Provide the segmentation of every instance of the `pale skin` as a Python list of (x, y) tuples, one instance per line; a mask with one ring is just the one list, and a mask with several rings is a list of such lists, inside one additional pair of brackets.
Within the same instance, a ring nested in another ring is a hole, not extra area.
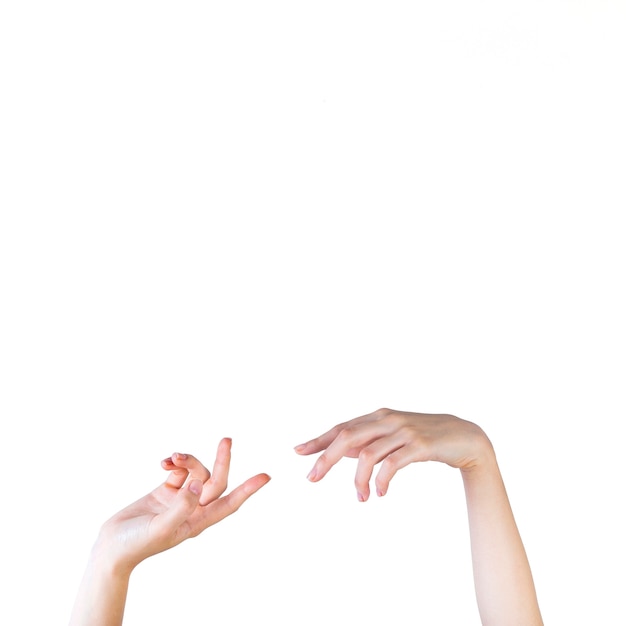
[(197, 535), (239, 509), (248, 498), (270, 481), (268, 474), (258, 474), (250, 478), (226, 495), (231, 456), (231, 440), (225, 437), (219, 444), (212, 473), (193, 455), (176, 453), (161, 462), (162, 467), (169, 472), (167, 479), (150, 493), (117, 513), (103, 525), (91, 553), (77, 596), (70, 621), (70, 626), (120, 626), (122, 623), (130, 576), (135, 567), (146, 558), (169, 549)]
[(325, 433), (295, 448), (297, 453), (305, 455), (321, 452), (308, 476), (313, 483), (321, 480), (335, 464), (345, 457), (358, 458), (355, 480), (357, 498), (363, 503), (370, 497), (370, 487), (375, 465), (380, 464), (374, 480), (377, 496), (385, 496), (394, 475), (402, 468), (414, 462), (438, 461), (460, 470), (464, 485), (468, 515), (474, 580), (478, 607), (483, 626), (543, 626), (529, 562), (516, 524), (491, 442), (478, 425), (451, 415), (423, 414), (381, 409), (374, 412), (337, 425)]
[[(380, 409), (372, 413), (338, 424), (320, 436), (295, 447), (297, 453), (303, 455), (320, 453), (307, 477), (314, 482), (320, 481), (344, 456), (358, 458), (355, 480), (357, 498), (362, 502), (369, 500), (374, 469), (379, 466), (373, 484), (377, 496), (387, 495), (391, 479), (401, 469), (413, 462), (438, 461), (460, 470), (464, 484), (468, 514), (476, 597), (483, 626), (543, 626), (530, 568), (490, 440), (478, 425), (451, 415), (434, 415)], [(146, 558), (171, 548), (200, 533), (238, 510), (240, 506), (271, 479), (267, 474), (257, 474), (225, 495), (230, 463), (231, 440), (224, 439), (220, 442), (212, 473), (190, 454), (174, 454), (162, 462), (162, 467), (170, 473), (164, 483), (105, 522), (91, 553), (70, 620), (70, 626), (121, 626), (130, 576), (135, 567)]]

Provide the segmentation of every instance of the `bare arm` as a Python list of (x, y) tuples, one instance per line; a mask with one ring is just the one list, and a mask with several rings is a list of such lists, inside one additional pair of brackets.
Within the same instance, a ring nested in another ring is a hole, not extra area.
[(488, 454), (483, 463), (462, 472), (468, 513), (475, 590), (481, 619), (483, 626), (501, 625), (506, 626), (543, 626), (529, 563), (512, 511), (501, 474), (494, 454)]
[(95, 547), (91, 554), (78, 591), (70, 621), (70, 626), (118, 626), (122, 624), (129, 583), (130, 572), (117, 570), (106, 561), (106, 556), (102, 554)]
[(171, 548), (196, 535), (233, 513), (252, 495), (270, 480), (268, 474), (258, 474), (225, 495), (230, 464), (231, 440), (223, 439), (219, 445), (212, 473), (194, 457), (186, 454), (175, 454), (162, 462), (162, 467), (170, 472), (166, 481), (150, 493), (116, 514), (103, 525), (91, 553), (75, 602), (69, 626), (121, 626), (131, 573), (140, 562), (153, 555)]
[(464, 481), (469, 522), (476, 597), (483, 626), (543, 626), (530, 568), (491, 443), (482, 429), (475, 424), (453, 416), (412, 413), (381, 409), (375, 412), (340, 424), (318, 437), (296, 447), (296, 452), (307, 455), (322, 451), (308, 476), (309, 480), (318, 481), (344, 456), (358, 458), (355, 482), (358, 500), (365, 502), (370, 496), (370, 481), (376, 464), (381, 463), (375, 479), (376, 493), (384, 497), (395, 473), (410, 463), (424, 461), (440, 461), (460, 470)]

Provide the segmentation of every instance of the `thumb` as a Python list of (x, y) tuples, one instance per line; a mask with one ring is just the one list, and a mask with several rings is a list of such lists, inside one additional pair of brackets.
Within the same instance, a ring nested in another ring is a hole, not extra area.
[(199, 504), (200, 496), (202, 492), (203, 484), (201, 480), (197, 479), (193, 479), (185, 486), (181, 488), (168, 509), (156, 517), (153, 522), (153, 526), (158, 534), (162, 536), (171, 536), (193, 513)]

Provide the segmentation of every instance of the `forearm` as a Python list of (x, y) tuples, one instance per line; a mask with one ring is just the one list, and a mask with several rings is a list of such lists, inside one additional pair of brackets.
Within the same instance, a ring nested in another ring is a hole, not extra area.
[(130, 575), (130, 570), (123, 570), (110, 565), (105, 558), (94, 549), (91, 555), (80, 585), (69, 624), (69, 626), (120, 626), (122, 623), (127, 594)]
[(524, 547), (516, 524), (495, 455), (491, 450), (486, 456), (484, 462), (470, 469), (462, 471), (468, 512), (474, 579), (478, 606), (483, 626), (542, 626), (543, 622), (541, 617), (530, 567)]

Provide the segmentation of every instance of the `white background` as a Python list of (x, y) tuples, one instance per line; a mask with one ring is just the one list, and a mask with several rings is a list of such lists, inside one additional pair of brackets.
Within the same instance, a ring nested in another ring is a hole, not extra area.
[(453, 413), (481, 424), (493, 441), (530, 560), (546, 624), (624, 624), (623, 527), (624, 317), (626, 122), (626, 9), (617, 1), (257, 2), (8, 2), (0, 7), (0, 401), (3, 466), (1, 558), (4, 575), (0, 619), (3, 624), (66, 624), (88, 551), (102, 521), (162, 481), (159, 461), (175, 450), (195, 453), (211, 464), (219, 437), (233, 436), (232, 485), (261, 470), (272, 474), (273, 481), (234, 516), (189, 543), (141, 564), (132, 578), (125, 625), (276, 623), (478, 625), (461, 478), (448, 466), (413, 465), (396, 477), (386, 498), (358, 504), (352, 482), (354, 463), (346, 459), (319, 485), (304, 480), (314, 460), (297, 457), (291, 447), (345, 420), (384, 406), (412, 411)]

